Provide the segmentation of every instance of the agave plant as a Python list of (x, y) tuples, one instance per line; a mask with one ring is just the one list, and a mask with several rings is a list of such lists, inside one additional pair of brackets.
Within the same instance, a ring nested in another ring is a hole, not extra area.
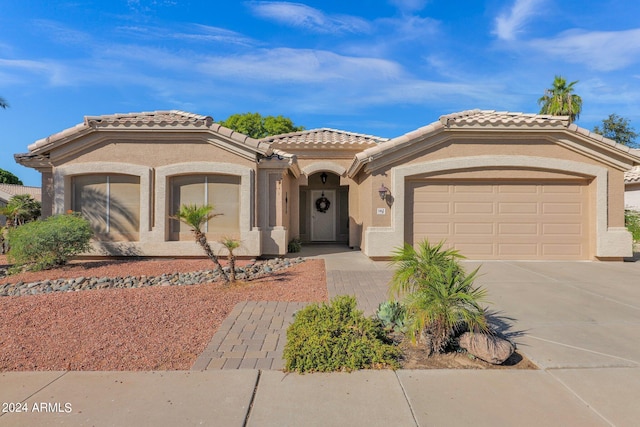
[(406, 332), (407, 315), (405, 306), (400, 302), (390, 300), (380, 303), (376, 312), (376, 316), (381, 322), (385, 330), (396, 332)]
[(181, 205), (177, 213), (170, 218), (181, 221), (189, 226), (194, 234), (196, 242), (203, 248), (208, 258), (212, 260), (223, 279), (226, 285), (230, 281), (228, 276), (221, 266), (218, 258), (210, 247), (206, 236), (202, 229), (203, 225), (207, 223), (211, 219), (219, 215), (212, 212), (214, 206), (208, 205), (199, 206), (197, 205)]
[(457, 328), (463, 326), (474, 332), (488, 332), (489, 329), (484, 308), (480, 304), (486, 298), (486, 290), (473, 285), (478, 269), (468, 274), (463, 273), (455, 261), (451, 261), (444, 271), (436, 271), (426, 280), (418, 280), (418, 289), (411, 293), (407, 294), (404, 300), (407, 311), (407, 315), (410, 320), (407, 326), (411, 338), (415, 343), (424, 334), (429, 342), (425, 343), (429, 348), (430, 352), (441, 353), (448, 346), (455, 334)]

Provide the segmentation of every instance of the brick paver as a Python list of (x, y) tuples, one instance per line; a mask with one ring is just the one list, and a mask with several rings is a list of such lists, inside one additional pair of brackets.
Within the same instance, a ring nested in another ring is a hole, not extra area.
[(191, 370), (228, 369), (282, 369), (284, 365), (282, 358), (283, 349), (286, 342), (286, 330), (293, 318), (293, 314), (308, 304), (303, 302), (288, 302), (245, 301), (237, 304), (227, 318), (223, 322), (207, 347), (192, 366)]
[[(226, 319), (225, 319), (207, 347), (192, 366), (191, 370), (232, 369), (247, 369), (280, 370), (284, 368), (283, 351), (286, 341), (286, 330), (292, 321), (294, 313), (309, 304), (304, 302), (285, 302), (247, 301), (237, 304)], [(354, 271), (327, 269), (326, 276), (328, 293), (330, 299), (338, 295), (352, 295), (356, 297), (359, 309), (363, 310), (366, 316), (374, 315), (379, 304), (388, 299), (388, 284), (392, 273), (387, 270)], [(362, 256), (359, 252), (352, 256)]]

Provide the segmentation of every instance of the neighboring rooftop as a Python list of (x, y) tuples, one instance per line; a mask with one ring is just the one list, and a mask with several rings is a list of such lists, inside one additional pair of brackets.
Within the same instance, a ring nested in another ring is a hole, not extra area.
[(305, 131), (291, 133), (263, 138), (261, 141), (283, 148), (287, 146), (294, 146), (298, 147), (311, 146), (331, 146), (331, 148), (343, 147), (346, 148), (356, 148), (374, 146), (389, 139), (375, 136), (328, 128), (320, 128)]
[(35, 200), (41, 201), (41, 187), (36, 187), (26, 186), (11, 184), (0, 183), (0, 200), (7, 202), (11, 197), (16, 195), (27, 194), (31, 195)]
[(626, 172), (625, 171), (624, 179), (625, 183), (640, 183), (640, 166), (637, 166), (632, 169)]

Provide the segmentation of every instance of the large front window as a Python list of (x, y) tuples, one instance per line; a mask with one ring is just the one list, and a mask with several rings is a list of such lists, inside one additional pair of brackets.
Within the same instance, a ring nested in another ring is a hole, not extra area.
[(80, 213), (89, 220), (95, 233), (97, 239), (105, 241), (139, 241), (140, 215), (140, 178), (136, 176), (113, 174), (115, 175), (83, 175), (73, 177), (72, 182), (73, 190), (72, 209)]
[[(170, 215), (175, 215), (181, 205), (213, 205), (213, 213), (218, 215), (210, 220), (202, 229), (207, 233), (220, 236), (238, 237), (240, 227), (239, 223), (240, 197), (240, 176), (206, 174), (208, 175), (199, 175), (177, 176), (171, 179), (171, 204)], [(188, 226), (176, 220), (171, 220), (171, 240), (187, 240), (192, 239)]]

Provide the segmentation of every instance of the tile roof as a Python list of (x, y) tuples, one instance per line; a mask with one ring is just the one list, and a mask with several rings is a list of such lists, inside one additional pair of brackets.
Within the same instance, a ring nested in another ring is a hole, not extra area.
[(199, 124), (209, 126), (213, 123), (213, 117), (195, 114), (178, 110), (169, 110), (165, 111), (157, 111), (93, 116), (85, 116), (84, 123), (91, 126), (104, 124), (115, 125), (141, 125), (145, 124), (162, 125), (195, 124)]
[(210, 130), (253, 148), (262, 153), (268, 153), (269, 145), (224, 127), (214, 122), (212, 117), (190, 113), (178, 110), (161, 111), (115, 114), (96, 116), (85, 116), (83, 122), (72, 127), (37, 141), (28, 146), (29, 153), (19, 155), (15, 158), (27, 160), (29, 155), (39, 154), (73, 139), (101, 128), (120, 129), (140, 129), (144, 130), (149, 128), (160, 129), (174, 128), (190, 130)]
[(488, 127), (516, 126), (520, 127), (525, 126), (538, 127), (542, 126), (547, 127), (567, 127), (569, 124), (569, 116), (557, 116), (515, 112), (476, 109), (440, 116), (439, 121), (446, 127), (467, 127), (471, 126)]
[(39, 201), (41, 200), (41, 187), (36, 187), (26, 186), (11, 184), (0, 183), (0, 199), (5, 199), (7, 200), (16, 195), (27, 194), (31, 195), (35, 199)]
[(640, 183), (640, 166), (637, 166), (632, 169), (624, 173), (624, 182), (627, 183)]
[(632, 156), (638, 161), (640, 150), (633, 150), (626, 146), (619, 144), (614, 141), (569, 122), (569, 116), (558, 116), (502, 111), (473, 109), (441, 116), (438, 121), (372, 147), (367, 148), (363, 151), (357, 154), (349, 170), (349, 175), (354, 175), (366, 163), (370, 162), (388, 152), (392, 152), (416, 141), (423, 140), (441, 132), (451, 130), (468, 130), (485, 129), (507, 130), (511, 129), (518, 130), (537, 130), (546, 131), (555, 129), (562, 130), (567, 130), (611, 146)]
[(322, 146), (328, 146), (332, 148), (356, 148), (374, 146), (380, 143), (388, 140), (388, 138), (383, 138), (370, 135), (362, 134), (327, 128), (315, 129), (268, 137), (261, 140), (274, 146), (285, 147), (297, 146), (295, 147)]

